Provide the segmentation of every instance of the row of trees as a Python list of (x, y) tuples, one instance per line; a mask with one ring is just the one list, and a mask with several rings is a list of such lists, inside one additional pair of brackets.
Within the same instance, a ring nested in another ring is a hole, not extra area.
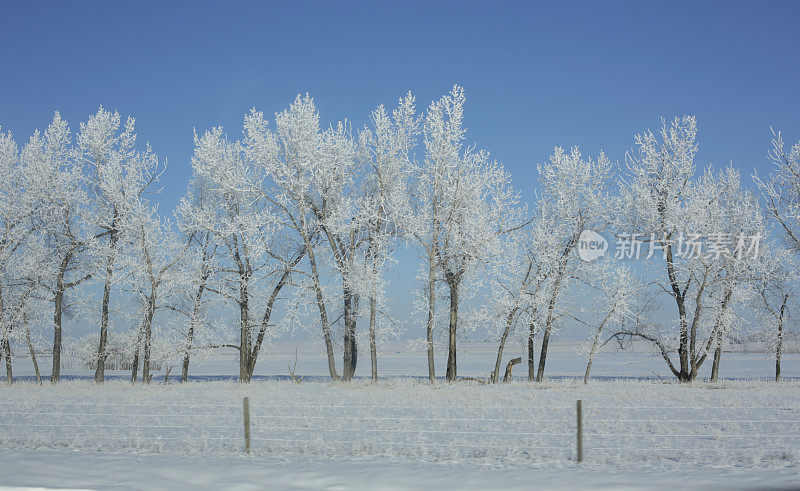
[[(331, 379), (352, 380), (358, 362), (359, 346), (368, 345), (372, 379), (377, 381), (379, 344), (401, 328), (387, 306), (387, 273), (395, 266), (397, 247), (408, 246), (419, 253), (419, 299), (417, 305), (431, 382), (436, 376), (434, 361), (439, 338), (446, 342), (448, 382), (457, 380), (458, 340), (477, 325), (491, 330), (500, 342), (490, 381), (498, 381), (507, 344), (517, 340), (527, 354), (528, 379), (542, 381), (553, 333), (568, 323), (586, 326), (589, 333), (587, 380), (593, 356), (610, 339), (624, 346), (637, 339), (650, 343), (679, 381), (693, 381), (707, 358), (712, 360), (711, 378), (716, 380), (725, 343), (757, 332), (770, 343), (779, 378), (780, 356), (793, 333), (791, 318), (800, 234), (800, 142), (787, 151), (779, 134), (773, 139), (774, 174), (755, 178), (755, 194), (745, 186), (737, 169), (696, 168), (696, 119), (687, 116), (663, 123), (660, 131), (639, 133), (622, 167), (601, 154), (592, 160), (577, 149), (556, 148), (548, 161), (538, 167), (539, 184), (530, 209), (512, 188), (510, 174), (487, 153), (468, 142), (463, 124), (464, 92), (458, 85), (420, 114), (410, 93), (391, 111), (380, 105), (361, 129), (346, 121), (323, 129), (312, 98), (300, 96), (270, 124), (259, 110), (246, 115), (240, 138), (231, 140), (221, 127), (195, 134), (191, 184), (171, 217), (160, 214), (154, 200), (165, 166), (148, 145), (138, 144), (133, 120), (101, 108), (73, 133), (58, 113), (44, 132), (36, 132), (21, 149), (9, 133), (0, 133), (0, 165), (5, 178), (0, 184), (0, 355), (12, 380), (12, 345), (26, 348), (37, 370), (35, 345), (52, 340), (52, 382), (58, 381), (62, 364), (64, 316), (76, 316), (97, 327), (97, 334), (75, 343), (102, 383), (107, 362), (129, 367), (132, 380), (150, 381), (155, 366), (180, 365), (186, 381), (192, 359), (216, 349), (237, 350), (240, 381), (251, 379), (260, 354), (276, 334), (300, 327), (314, 330), (323, 342)], [(650, 251), (637, 262), (622, 253), (584, 262), (578, 253), (586, 230)]]

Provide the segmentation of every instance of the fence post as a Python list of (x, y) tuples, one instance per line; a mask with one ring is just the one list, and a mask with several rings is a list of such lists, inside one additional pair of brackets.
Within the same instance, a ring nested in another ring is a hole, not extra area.
[(582, 412), (582, 400), (577, 400), (576, 408), (577, 422), (577, 460), (579, 463), (583, 461), (583, 435)]
[(243, 400), (244, 420), (244, 427), (245, 449), (246, 453), (250, 454), (250, 419), (249, 398), (245, 396)]

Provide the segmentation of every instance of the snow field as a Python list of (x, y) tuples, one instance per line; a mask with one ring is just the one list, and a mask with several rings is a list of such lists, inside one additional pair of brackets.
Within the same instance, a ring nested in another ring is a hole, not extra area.
[(224, 382), (136, 385), (114, 380), (101, 387), (86, 381), (68, 381), (55, 386), (20, 383), (0, 390), (0, 446), (9, 449), (70, 449), (83, 451), (153, 453), (176, 455), (219, 454), (242, 455), (244, 448), (242, 398), (250, 400), (252, 455), (284, 458), (303, 454), (313, 458), (374, 457), (432, 462), (464, 462), (495, 467), (571, 466), (575, 464), (576, 428), (575, 400), (583, 400), (585, 467), (610, 468), (633, 464), (667, 466), (676, 464), (761, 469), (797, 466), (800, 456), (800, 382), (773, 383), (748, 381), (685, 384), (628, 381), (594, 382), (587, 386), (571, 380), (538, 384), (523, 382), (484, 387), (470, 382), (433, 387), (400, 377), (375, 386), (363, 380), (347, 384), (323, 383), (254, 382), (248, 385)]

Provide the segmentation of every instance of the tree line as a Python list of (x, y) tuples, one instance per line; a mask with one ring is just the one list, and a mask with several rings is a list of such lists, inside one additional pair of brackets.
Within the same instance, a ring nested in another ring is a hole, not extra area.
[[(94, 370), (97, 383), (104, 382), (106, 368), (128, 368), (133, 382), (151, 380), (156, 367), (181, 366), (181, 381), (187, 381), (192, 360), (219, 349), (234, 349), (238, 355), (240, 381), (249, 381), (269, 340), (296, 327), (312, 331), (322, 340), (331, 380), (352, 380), (359, 360), (359, 347), (367, 346), (372, 379), (377, 381), (379, 345), (403, 328), (418, 332), (427, 356), (428, 378), (435, 381), (437, 346), (446, 350), (446, 381), (458, 381), (458, 341), (478, 325), (489, 330), (499, 347), (488, 381), (498, 382), (508, 342), (518, 342), (526, 354), (528, 380), (543, 381), (552, 336), (567, 324), (584, 326), (588, 334), (586, 382), (594, 355), (607, 342), (624, 348), (637, 340), (648, 343), (678, 381), (694, 381), (707, 359), (711, 364), (710, 378), (716, 381), (725, 344), (751, 338), (767, 343), (780, 379), (780, 356), (798, 337), (792, 317), (800, 236), (800, 142), (787, 149), (779, 132), (772, 135), (771, 174), (743, 182), (739, 169), (697, 165), (697, 122), (689, 115), (662, 122), (659, 130), (637, 133), (623, 163), (612, 162), (604, 153), (589, 158), (578, 148), (555, 148), (547, 161), (537, 166), (538, 180), (534, 202), (524, 203), (503, 166), (469, 140), (463, 122), (464, 90), (458, 86), (419, 113), (412, 93), (402, 96), (392, 110), (378, 105), (362, 128), (345, 121), (323, 128), (312, 97), (299, 96), (270, 122), (255, 108), (245, 116), (240, 137), (233, 140), (220, 126), (195, 134), (189, 186), (173, 213), (161, 214), (155, 201), (166, 165), (148, 145), (137, 141), (134, 119), (101, 108), (73, 131), (57, 112), (49, 126), (19, 146), (10, 133), (0, 133), (0, 349), (9, 383), (12, 379), (12, 348), (26, 350), (40, 379), (35, 346), (52, 345), (51, 382), (58, 382), (67, 344)], [(389, 309), (388, 273), (395, 267), (400, 246), (418, 252), (417, 326), (401, 326)], [(83, 319), (96, 332), (80, 340), (64, 336), (65, 316)], [(581, 254), (601, 246), (609, 248), (597, 258)], [(518, 359), (510, 360), (503, 378), (508, 380)]]

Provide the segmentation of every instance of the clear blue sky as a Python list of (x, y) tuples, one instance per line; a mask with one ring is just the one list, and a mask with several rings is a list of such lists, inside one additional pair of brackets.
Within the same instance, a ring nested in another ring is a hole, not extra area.
[(700, 122), (701, 162), (733, 163), (747, 170), (764, 164), (772, 124), (783, 130), (788, 140), (800, 140), (800, 2), (723, 2), (483, 2), (311, 2), (253, 5), (234, 2), (13, 2), (0, 6), (0, 125), (22, 139), (47, 124), (57, 109), (75, 126), (100, 105), (136, 116), (140, 138), (151, 142), (156, 152), (169, 160), (161, 211), (171, 209), (188, 182), (193, 130), (222, 125), (238, 136), (244, 114), (253, 105), (270, 115), (286, 106), (297, 93), (309, 91), (316, 99), (325, 122), (347, 117), (360, 124), (380, 101), (391, 104), (408, 89), (416, 94), (420, 109), (455, 83), (465, 86), (468, 98), (466, 118), (471, 138), (490, 151), (511, 170), (517, 187), (528, 192), (535, 181), (535, 164), (546, 159), (554, 145), (578, 145), (593, 154), (603, 148), (614, 160), (622, 159), (635, 131), (658, 125), (659, 115), (695, 114)]
[(22, 139), (47, 124), (58, 109), (75, 127), (100, 105), (136, 116), (140, 138), (151, 142), (156, 152), (169, 160), (161, 211), (171, 210), (188, 183), (193, 130), (222, 125), (238, 136), (243, 116), (253, 105), (271, 115), (285, 107), (297, 93), (309, 91), (316, 99), (324, 122), (348, 117), (360, 125), (378, 102), (392, 103), (409, 89), (415, 92), (420, 109), (458, 82), (466, 88), (468, 100), (466, 119), (470, 138), (492, 152), (512, 173), (516, 187), (529, 196), (535, 181), (535, 165), (548, 157), (554, 145), (579, 145), (592, 155), (603, 148), (613, 160), (622, 160), (637, 130), (658, 126), (658, 117), (694, 113), (700, 122), (701, 162), (735, 163), (746, 177), (755, 166), (765, 170), (771, 125), (783, 130), (789, 141), (800, 140), (800, 2), (407, 2), (308, 2), (252, 5), (238, 2), (7, 2), (0, 6), (0, 126)]

